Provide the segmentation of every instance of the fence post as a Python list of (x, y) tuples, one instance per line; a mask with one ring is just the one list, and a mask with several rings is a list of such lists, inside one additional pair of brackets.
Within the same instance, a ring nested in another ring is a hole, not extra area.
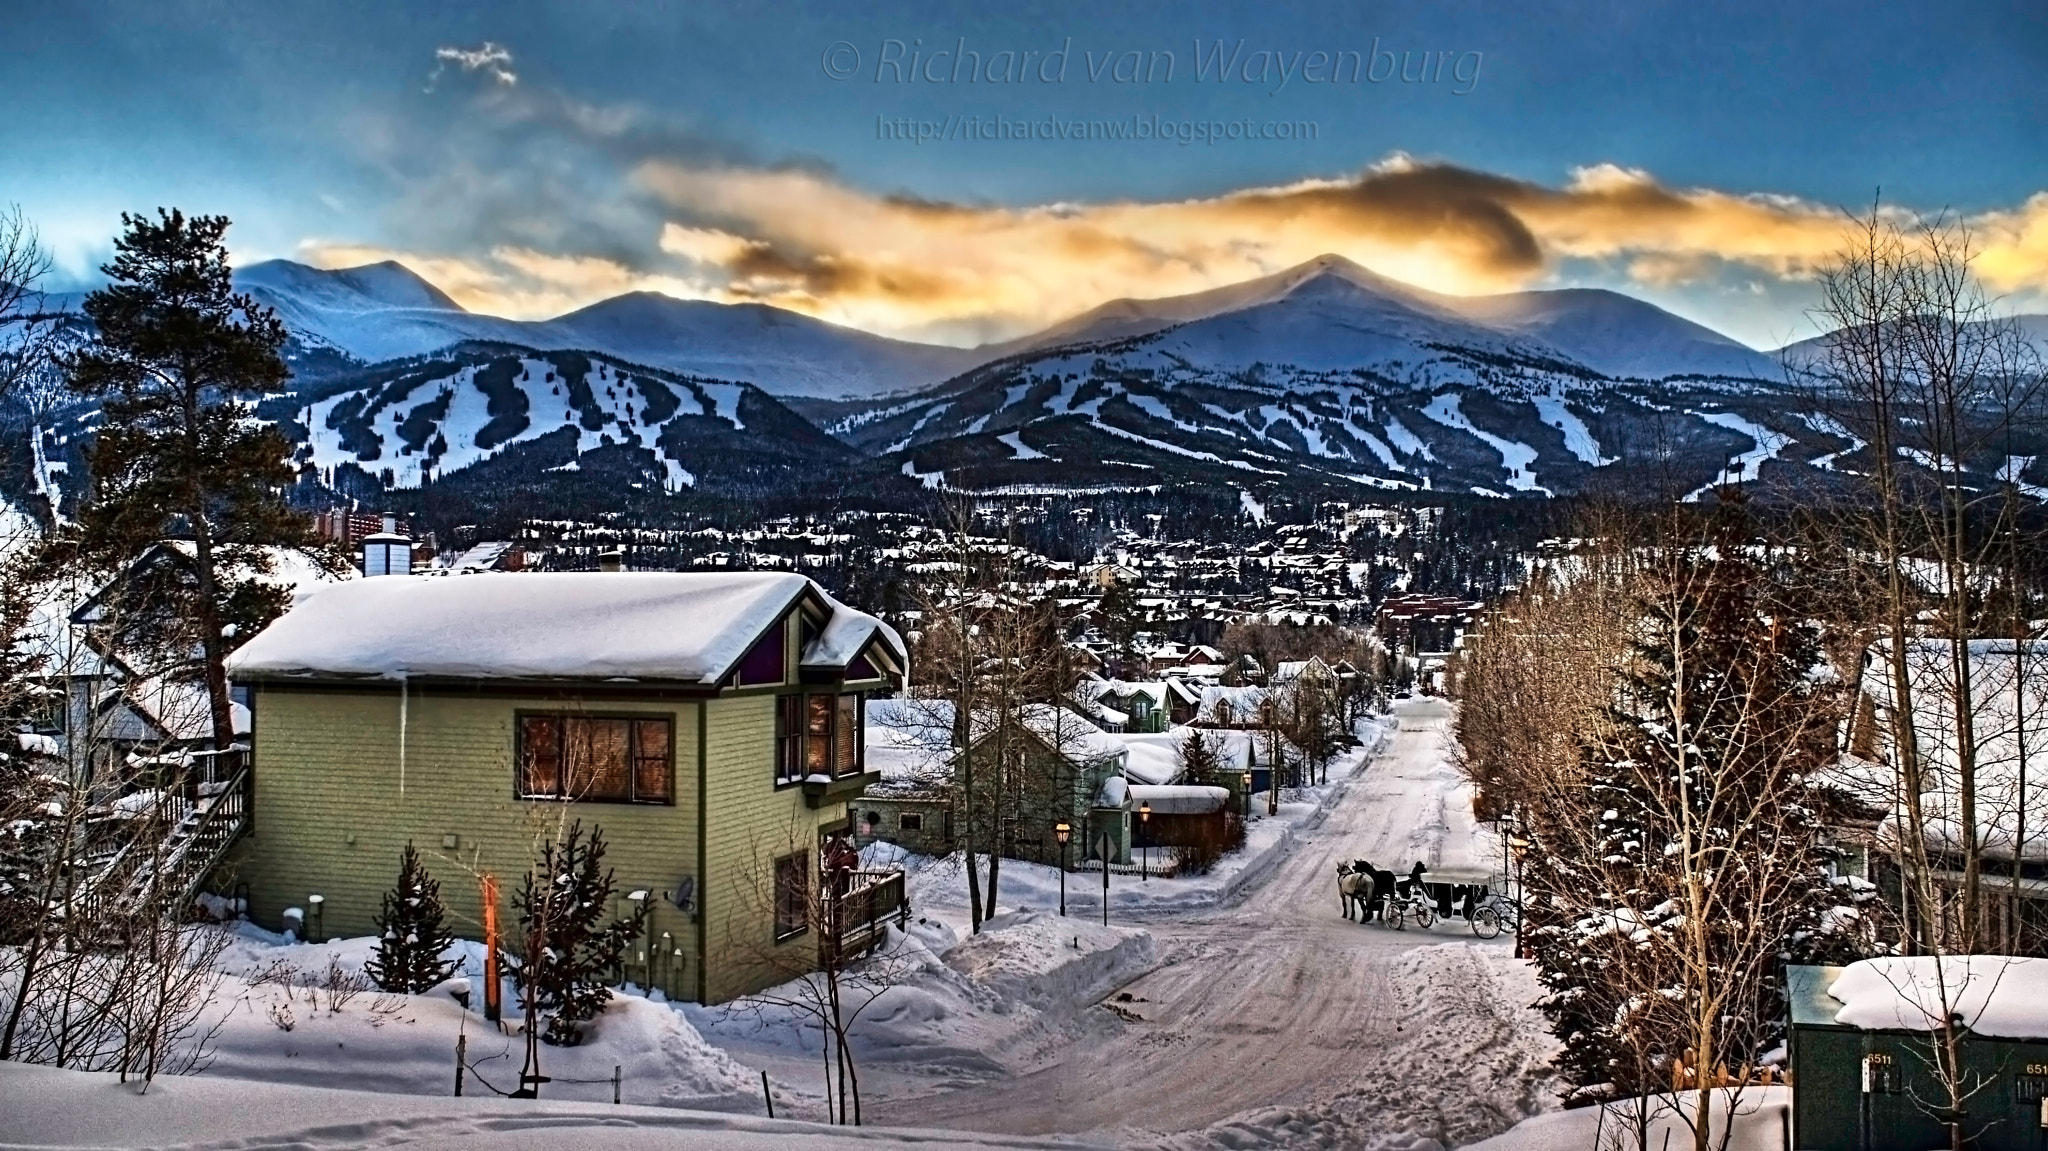
[(614, 1073), (612, 1078), (613, 1092), (613, 1104), (618, 1105), (621, 1101), (621, 1065), (615, 1064)]
[(768, 1073), (764, 1070), (760, 1072), (768, 1118), (774, 1119), (773, 1101), (769, 1086), (769, 1080)]
[(454, 1093), (455, 1097), (461, 1097), (463, 1093), (466, 1046), (466, 1033), (459, 1033), (456, 1049), (456, 1067), (454, 1087)]

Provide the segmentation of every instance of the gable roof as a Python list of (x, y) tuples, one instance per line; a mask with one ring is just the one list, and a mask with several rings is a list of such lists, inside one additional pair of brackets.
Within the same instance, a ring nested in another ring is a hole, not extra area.
[(843, 653), (848, 660), (877, 638), (903, 660), (902, 642), (890, 628), (823, 595), (807, 577), (790, 573), (558, 572), (376, 577), (302, 592), (298, 604), (229, 658), (230, 673), (237, 678), (429, 678), (649, 680), (714, 685), (725, 677), (757, 639), (808, 594), (824, 603), (832, 615), (802, 661), (813, 667)]

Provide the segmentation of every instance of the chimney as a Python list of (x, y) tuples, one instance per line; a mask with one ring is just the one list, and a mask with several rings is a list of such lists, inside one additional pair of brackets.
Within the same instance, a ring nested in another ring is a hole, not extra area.
[(362, 566), (365, 577), (392, 575), (410, 575), (412, 568), (412, 542), (408, 537), (397, 532), (397, 516), (387, 513), (383, 518), (383, 530), (363, 538)]
[(625, 570), (624, 553), (622, 549), (610, 549), (600, 553), (598, 558), (599, 570), (603, 572), (620, 572)]

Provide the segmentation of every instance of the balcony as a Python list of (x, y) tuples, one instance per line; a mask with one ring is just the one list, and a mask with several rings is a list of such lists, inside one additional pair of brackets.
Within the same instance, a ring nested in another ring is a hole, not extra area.
[(859, 870), (843, 873), (844, 890), (835, 895), (828, 878), (824, 906), (827, 928), (820, 943), (822, 962), (828, 964), (852, 959), (879, 942), (889, 921), (893, 918), (900, 927), (908, 921), (909, 909), (905, 872), (894, 868), (885, 870)]

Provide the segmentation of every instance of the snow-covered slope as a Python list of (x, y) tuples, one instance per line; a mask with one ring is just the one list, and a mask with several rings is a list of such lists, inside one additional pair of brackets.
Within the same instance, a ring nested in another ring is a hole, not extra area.
[[(1464, 298), (1431, 293), (1387, 279), (1340, 257), (1326, 256), (1279, 274), (1217, 291), (1147, 303), (1119, 302), (1078, 318), (1066, 333), (1113, 332), (1116, 338), (1018, 352), (914, 399), (842, 415), (827, 429), (858, 446), (955, 485), (1162, 483), (1196, 472), (1241, 483), (1264, 476), (1303, 476), (1370, 487), (1445, 488), (1488, 495), (1564, 493), (1599, 484), (1636, 485), (1648, 454), (1628, 448), (1654, 442), (1677, 454), (1687, 493), (1710, 480), (1732, 456), (1775, 459), (1790, 440), (1760, 421), (1780, 400), (1761, 355), (1650, 305), (1605, 292), (1559, 292)], [(1769, 443), (1747, 437), (1746, 428), (1763, 428)]]
[(240, 269), (236, 283), (278, 314), (304, 345), (334, 349), (365, 363), (427, 354), (461, 341), (492, 341), (545, 350), (588, 350), (680, 373), (740, 380), (777, 395), (867, 398), (930, 386), (982, 360), (971, 350), (892, 340), (763, 305), (680, 300), (653, 293), (629, 293), (550, 320), (518, 321), (467, 312), (434, 286), (394, 261), (341, 270), (320, 270), (282, 259)]
[(342, 471), (361, 470), (389, 487), (415, 487), (503, 459), (525, 479), (544, 471), (577, 472), (589, 456), (630, 457), (644, 473), (638, 483), (672, 491), (702, 486), (720, 487), (735, 472), (755, 473), (768, 462), (786, 469), (840, 460), (851, 453), (752, 385), (652, 370), (585, 353), (490, 348), (387, 364), (311, 395), (283, 421), (303, 443), (298, 458), (331, 486)]
[(1457, 299), (1456, 309), (1471, 319), (1544, 342), (1590, 368), (1609, 376), (1654, 379), (1682, 375), (1720, 375), (1772, 380), (1782, 377), (1776, 362), (1768, 356), (1719, 333), (1631, 297), (1600, 289), (1559, 289)]

